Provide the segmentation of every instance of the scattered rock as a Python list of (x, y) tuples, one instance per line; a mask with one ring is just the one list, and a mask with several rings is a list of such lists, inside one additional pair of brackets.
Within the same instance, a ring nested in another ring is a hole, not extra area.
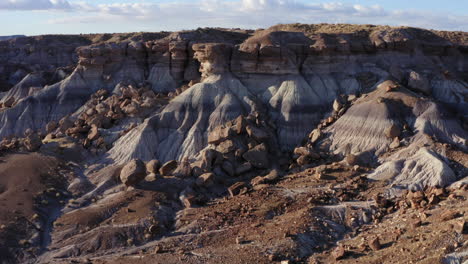
[(92, 141), (96, 140), (97, 139), (100, 137), (100, 134), (97, 126), (96, 125), (92, 125), (87, 138)]
[(208, 143), (211, 144), (219, 144), (230, 136), (230, 128), (228, 127), (223, 127), (219, 126), (214, 129), (208, 134)]
[(372, 238), (369, 242), (369, 246), (373, 251), (377, 251), (381, 249), (381, 246), (380, 241), (378, 237), (376, 237)]
[(342, 106), (342, 105), (336, 98), (333, 103), (333, 109), (335, 112), (339, 112), (341, 110)]
[(400, 127), (395, 124), (393, 124), (385, 131), (385, 135), (389, 138), (392, 138), (399, 137), (401, 133)]
[(458, 221), (454, 224), (454, 230), (458, 233), (464, 235), (468, 234), (468, 222), (467, 224), (466, 220), (463, 219)]
[(144, 162), (138, 159), (135, 159), (126, 164), (122, 169), (120, 174), (120, 178), (123, 184), (127, 186), (133, 186), (137, 184), (141, 181), (146, 177), (146, 170)]
[(167, 176), (171, 175), (174, 170), (178, 167), (178, 165), (177, 161), (173, 160), (167, 162), (163, 165), (162, 166), (159, 171), (161, 175), (166, 176)]
[(440, 218), (439, 216), (440, 221), (448, 221), (458, 217), (458, 215), (459, 215), (457, 211), (452, 210), (448, 210), (444, 212), (440, 215)]
[(344, 247), (342, 246), (344, 245), (340, 245), (334, 249), (331, 254), (332, 254), (332, 256), (335, 260), (339, 260), (339, 259), (343, 258), (346, 252)]
[(240, 194), (245, 193), (247, 191), (246, 186), (244, 182), (237, 182), (228, 188), (228, 191), (231, 197), (233, 197)]
[(213, 185), (214, 184), (214, 180), (215, 176), (213, 173), (205, 173), (198, 177), (196, 181), (196, 185), (202, 187), (209, 187)]
[(315, 143), (320, 139), (321, 135), (322, 135), (321, 130), (317, 129), (314, 129), (309, 136), (310, 140), (310, 141), (313, 145)]
[(161, 166), (161, 162), (160, 164), (159, 160), (151, 160), (146, 164), (146, 168), (147, 172), (156, 174), (158, 173)]
[(354, 166), (358, 164), (358, 157), (356, 155), (350, 154), (346, 156), (346, 161), (350, 166)]
[(235, 125), (234, 129), (237, 134), (240, 134), (244, 132), (246, 128), (247, 123), (244, 117), (243, 116), (239, 116), (235, 121)]
[(395, 137), (393, 141), (392, 142), (389, 147), (391, 148), (389, 149), (395, 149), (399, 147), (400, 147), (400, 141), (398, 137)]

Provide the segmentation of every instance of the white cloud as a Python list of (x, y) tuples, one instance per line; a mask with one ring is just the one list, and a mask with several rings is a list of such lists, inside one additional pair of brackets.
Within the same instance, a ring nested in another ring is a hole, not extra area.
[(71, 9), (70, 3), (66, 0), (0, 0), (0, 10), (39, 10), (60, 9)]
[(162, 27), (169, 30), (207, 26), (236, 27), (250, 28), (265, 27), (280, 23), (350, 23), (373, 24), (407, 25), (430, 28), (456, 30), (466, 30), (468, 26), (468, 16), (452, 15), (443, 13), (401, 10), (387, 10), (377, 5), (363, 5), (326, 1), (310, 3), (298, 0), (179, 0), (171, 2), (154, 3), (148, 0), (136, 1), (129, 3), (97, 4), (90, 1), (56, 0), (0, 0), (0, 9), (19, 10), (63, 10), (70, 11), (61, 18), (56, 18), (47, 22), (54, 24), (117, 23), (122, 20), (137, 23)]

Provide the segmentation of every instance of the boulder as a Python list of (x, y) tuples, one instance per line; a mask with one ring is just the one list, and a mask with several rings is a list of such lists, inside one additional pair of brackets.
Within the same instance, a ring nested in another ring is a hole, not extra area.
[(342, 105), (336, 98), (333, 103), (333, 109), (335, 112), (339, 112), (341, 110), (342, 106)]
[(97, 114), (85, 120), (86, 124), (90, 126), (94, 125), (98, 127), (99, 128), (109, 128), (111, 125), (111, 119), (108, 117), (102, 114)]
[(320, 139), (321, 135), (322, 134), (320, 129), (314, 129), (309, 136), (310, 140), (310, 141), (313, 145), (315, 143)]
[(256, 146), (245, 153), (243, 154), (243, 158), (255, 167), (263, 169), (269, 167), (269, 162), (267, 149), (264, 143), (261, 144)]
[(233, 141), (231, 140), (226, 140), (222, 142), (215, 148), (221, 153), (226, 154), (231, 152), (235, 150), (235, 146)]
[(96, 125), (92, 125), (87, 137), (88, 139), (92, 141), (98, 139), (100, 136), (100, 134), (97, 126)]
[(230, 129), (229, 127), (225, 127), (219, 126), (214, 129), (208, 134), (208, 143), (211, 144), (218, 144), (220, 143), (229, 137), (230, 133)]
[(398, 137), (395, 137), (393, 141), (392, 142), (389, 147), (391, 148), (389, 149), (395, 149), (399, 147), (400, 145), (400, 141)]
[(394, 124), (393, 124), (388, 128), (386, 129), (385, 133), (386, 137), (393, 139), (396, 137), (399, 137), (401, 133), (401, 131), (398, 125)]
[(359, 161), (358, 156), (351, 154), (350, 154), (345, 157), (347, 158), (345, 158), (347, 163), (351, 166), (357, 165)]
[(215, 164), (218, 164), (222, 162), (222, 154), (217, 151), (212, 149), (208, 149), (203, 152), (202, 157), (201, 169), (205, 170), (206, 171), (212, 171), (213, 168)]
[(145, 179), (146, 175), (146, 168), (144, 162), (138, 159), (134, 159), (126, 164), (122, 169), (120, 175), (121, 182), (127, 186), (133, 186)]
[(228, 188), (228, 191), (231, 197), (233, 197), (237, 195), (245, 193), (247, 190), (246, 186), (244, 182), (237, 182)]
[(373, 237), (375, 238), (370, 239), (369, 243), (369, 247), (374, 251), (377, 251), (381, 249), (381, 246), (380, 241), (378, 237)]
[(213, 185), (214, 184), (214, 180), (215, 176), (213, 173), (205, 173), (198, 177), (196, 181), (196, 185), (200, 187), (209, 187)]
[(310, 156), (308, 155), (304, 155), (300, 156), (297, 160), (297, 164), (300, 166), (303, 166), (309, 164), (312, 160)]
[(177, 161), (173, 160), (167, 162), (163, 165), (162, 166), (159, 171), (161, 175), (165, 176), (169, 176), (178, 166), (178, 165)]
[(151, 160), (146, 164), (146, 168), (147, 172), (157, 174), (161, 166), (161, 163), (157, 160)]
[(240, 134), (244, 132), (246, 128), (247, 123), (244, 117), (243, 116), (239, 116), (235, 121), (234, 131), (238, 134)]

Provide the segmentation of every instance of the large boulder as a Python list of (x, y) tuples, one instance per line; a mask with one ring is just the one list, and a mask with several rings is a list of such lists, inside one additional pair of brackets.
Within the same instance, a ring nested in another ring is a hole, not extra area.
[(400, 136), (401, 132), (400, 128), (395, 124), (393, 124), (388, 128), (386, 129), (385, 134), (388, 138), (392, 138), (393, 139)]
[(122, 169), (120, 174), (120, 178), (123, 184), (127, 186), (133, 186), (137, 184), (143, 180), (145, 178), (146, 174), (146, 168), (144, 162), (138, 159), (134, 159), (126, 164)]
[(157, 160), (150, 160), (146, 165), (146, 170), (150, 173), (152, 173), (157, 174), (161, 166), (161, 163)]
[(208, 143), (211, 144), (216, 144), (220, 143), (229, 137), (230, 133), (230, 128), (228, 127), (223, 127), (219, 126), (214, 129), (208, 134)]
[(165, 176), (169, 176), (176, 168), (177, 170), (178, 165), (177, 161), (173, 160), (166, 162), (160, 169), (159, 171), (161, 175)]

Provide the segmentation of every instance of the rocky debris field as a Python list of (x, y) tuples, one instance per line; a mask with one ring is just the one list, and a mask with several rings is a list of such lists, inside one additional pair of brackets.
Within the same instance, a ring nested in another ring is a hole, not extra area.
[(19, 37), (0, 41), (0, 133), (0, 263), (361, 263), (465, 263), (468, 259), (468, 111), (468, 35), (464, 32), (440, 32), (414, 28), (365, 25), (289, 24), (256, 31), (215, 28), (176, 32), (66, 36)]

